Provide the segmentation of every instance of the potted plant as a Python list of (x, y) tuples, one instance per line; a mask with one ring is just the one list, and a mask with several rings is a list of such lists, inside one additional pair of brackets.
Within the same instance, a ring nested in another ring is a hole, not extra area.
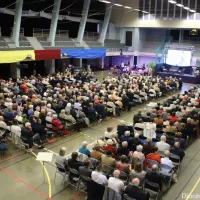
[(152, 74), (154, 75), (156, 70), (156, 64), (154, 62), (151, 62), (150, 61), (149, 66), (152, 70)]

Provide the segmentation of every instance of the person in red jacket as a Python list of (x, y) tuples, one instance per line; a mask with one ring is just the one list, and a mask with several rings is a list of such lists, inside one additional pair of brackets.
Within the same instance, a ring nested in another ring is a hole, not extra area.
[(107, 142), (107, 144), (104, 148), (105, 151), (109, 150), (113, 152), (112, 153), (115, 159), (117, 158), (117, 148), (113, 146), (113, 140), (112, 139), (108, 139)]
[(161, 159), (161, 157), (158, 153), (158, 148), (156, 147), (152, 149), (153, 151), (153, 153), (148, 154), (146, 157), (145, 161), (144, 162), (147, 167), (151, 168), (152, 166), (152, 165), (147, 163), (146, 160), (150, 159), (148, 160), (153, 160), (159, 163), (160, 163)]
[(61, 122), (61, 120), (60, 122), (57, 118), (57, 115), (55, 115), (57, 114), (53, 115), (52, 119), (53, 117), (51, 124), (52, 122), (52, 128), (55, 132), (56, 131), (62, 130), (63, 126)]

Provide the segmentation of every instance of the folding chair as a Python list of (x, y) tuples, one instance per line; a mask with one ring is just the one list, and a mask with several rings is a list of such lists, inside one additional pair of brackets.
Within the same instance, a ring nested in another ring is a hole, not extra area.
[[(82, 183), (87, 186), (88, 185), (84, 183), (89, 183), (91, 180), (91, 178), (87, 176), (81, 175), (80, 173), (80, 178), (79, 179), (77, 192), (81, 191), (80, 190), (80, 188), (81, 183)], [(86, 193), (85, 190), (81, 190), (82, 192)]]
[(68, 175), (69, 174), (63, 165), (57, 162), (55, 162), (56, 166), (56, 170), (54, 178), (54, 183), (55, 185), (56, 175), (57, 173), (61, 175), (63, 178), (63, 186), (64, 186), (66, 175)]
[(147, 159), (146, 162), (146, 167), (147, 171), (151, 171), (152, 169), (149, 167), (147, 166), (149, 165), (153, 166), (151, 165), (157, 165), (159, 167), (160, 164), (156, 161), (149, 159)]
[(180, 157), (179, 156), (174, 154), (170, 154), (169, 160), (170, 159), (173, 163), (173, 164), (175, 167), (177, 171), (177, 175), (180, 171)]
[(169, 179), (168, 181), (167, 179), (167, 184), (168, 188), (170, 188), (173, 174), (173, 169), (169, 166), (165, 164), (160, 164), (160, 174), (165, 178)]
[(80, 175), (78, 171), (76, 169), (72, 168), (69, 167), (69, 173), (70, 171), (69, 176), (72, 175), (72, 181), (76, 182), (75, 183), (74, 185), (71, 181), (70, 183), (70, 179), (69, 178), (68, 184), (76, 188), (76, 192), (78, 192), (79, 183)]
[(160, 188), (158, 184), (147, 180), (145, 179), (144, 187), (144, 191), (147, 192), (151, 193), (150, 194), (150, 198), (152, 199), (154, 199), (158, 200), (161, 193)]
[(124, 194), (123, 197), (124, 200), (134, 200), (136, 199), (132, 198), (126, 194)]

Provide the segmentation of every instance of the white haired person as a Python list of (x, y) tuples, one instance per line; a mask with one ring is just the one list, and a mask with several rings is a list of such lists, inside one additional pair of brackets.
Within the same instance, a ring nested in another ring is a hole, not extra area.
[(79, 152), (88, 156), (89, 158), (90, 156), (90, 151), (87, 147), (87, 145), (88, 145), (86, 141), (85, 140), (82, 144), (82, 146), (79, 150)]
[(157, 142), (155, 146), (157, 147), (159, 151), (164, 152), (165, 150), (169, 150), (170, 149), (170, 145), (166, 142), (166, 136), (164, 135), (162, 135), (160, 139), (160, 142)]
[(124, 185), (123, 181), (119, 179), (120, 175), (120, 171), (119, 170), (115, 170), (113, 173), (113, 176), (115, 177), (110, 177), (108, 181), (108, 187), (115, 191), (116, 192), (120, 194), (124, 191)]
[(34, 131), (33, 133), (31, 125), (28, 121), (23, 128), (22, 126), (21, 133), (21, 137), (23, 141), (24, 142), (28, 144), (29, 146), (29, 150), (32, 151), (32, 149), (33, 145), (37, 146), (40, 149), (44, 147), (41, 145), (42, 141), (41, 142), (39, 134), (34, 134)]
[(52, 123), (51, 121), (52, 125), (52, 129), (55, 131), (59, 131), (63, 129), (63, 126), (60, 120), (58, 120), (58, 116), (55, 114), (53, 114), (52, 119)]
[(143, 146), (142, 145), (138, 145), (136, 148), (136, 151), (135, 151), (131, 154), (132, 158), (137, 158), (141, 161), (143, 162), (145, 159), (145, 157), (143, 153), (142, 154), (143, 149)]
[(134, 199), (145, 200), (149, 200), (150, 196), (151, 195), (147, 192), (145, 192), (139, 187), (140, 185), (140, 180), (138, 178), (134, 178), (134, 180), (133, 178), (128, 186), (127, 186), (125, 190), (125, 194), (127, 194), (130, 198)]

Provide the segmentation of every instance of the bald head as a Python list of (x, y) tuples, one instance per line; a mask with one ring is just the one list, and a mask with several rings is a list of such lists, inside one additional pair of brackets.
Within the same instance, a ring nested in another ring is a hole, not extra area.
[(137, 178), (132, 179), (132, 182), (131, 182), (134, 186), (138, 186), (140, 182), (141, 181)]
[(169, 157), (170, 155), (170, 151), (168, 150), (167, 149), (164, 153), (165, 157)]
[(119, 170), (115, 170), (113, 173), (113, 175), (115, 178), (119, 178), (120, 175), (120, 171)]
[(0, 116), (0, 121), (4, 121), (4, 117), (2, 116)]
[(179, 142), (175, 142), (174, 145), (175, 148), (179, 148), (180, 147), (180, 143)]
[(158, 166), (155, 164), (153, 165), (152, 166), (152, 171), (155, 172), (158, 170)]

